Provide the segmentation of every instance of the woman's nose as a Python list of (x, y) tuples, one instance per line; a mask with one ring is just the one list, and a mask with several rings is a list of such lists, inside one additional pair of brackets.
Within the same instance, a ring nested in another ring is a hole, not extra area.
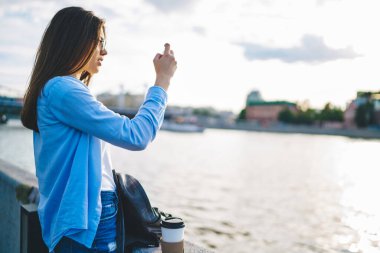
[(102, 49), (104, 50), (101, 50), (100, 54), (103, 56), (108, 54), (107, 50), (106, 49)]

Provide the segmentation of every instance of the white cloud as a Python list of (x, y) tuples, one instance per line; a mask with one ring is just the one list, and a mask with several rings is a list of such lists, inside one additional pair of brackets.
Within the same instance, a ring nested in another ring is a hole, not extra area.
[(316, 0), (316, 4), (320, 6), (321, 6), (329, 2), (333, 2), (340, 1), (342, 0)]
[(148, 3), (151, 4), (159, 10), (165, 12), (169, 12), (173, 11), (184, 10), (188, 11), (189, 8), (193, 8), (191, 7), (198, 1), (196, 0), (144, 0)]
[(194, 26), (192, 30), (196, 33), (202, 36), (206, 35), (206, 29), (204, 27), (198, 26)]
[[(180, 1), (176, 3), (157, 1), (153, 2), (114, 0), (110, 3), (100, 0), (29, 1), (25, 0), (17, 1), (1, 1), (0, 10), (0, 84), (25, 89), (35, 53), (43, 32), (49, 21), (58, 10), (64, 7), (74, 5), (83, 7), (106, 19), (107, 23), (107, 45), (109, 52), (99, 74), (95, 76), (91, 89), (96, 93), (107, 91), (118, 91), (120, 84), (124, 84), (126, 90), (133, 92), (142, 92), (146, 83), (151, 85), (155, 78), (152, 60), (155, 54), (162, 51), (164, 42), (171, 42), (179, 65), (169, 92), (169, 100), (171, 104), (199, 106), (213, 106), (223, 109), (231, 109), (237, 112), (244, 106), (245, 96), (253, 88), (259, 88), (267, 99), (287, 99), (293, 101), (309, 99), (312, 106), (321, 106), (328, 100), (342, 106), (360, 89), (372, 89), (380, 86), (380, 73), (377, 68), (380, 64), (380, 37), (374, 32), (380, 20), (376, 7), (378, 2), (374, 0), (364, 0), (359, 2), (354, 0), (330, 0), (317, 5), (317, 0), (260, 0)], [(274, 58), (279, 60), (257, 61), (244, 57), (245, 49), (252, 48), (247, 44), (254, 44), (256, 50), (246, 55), (263, 59)], [(288, 64), (296, 61), (309, 63), (316, 62), (324, 64)], [(318, 34), (319, 37), (310, 36), (300, 40), (304, 34)], [(247, 47), (237, 46), (235, 42), (245, 43)], [(352, 59), (337, 61), (332, 59)], [(356, 59), (357, 54), (364, 54)]]
[(329, 48), (325, 43), (322, 37), (311, 35), (304, 35), (301, 40), (301, 44), (297, 46), (288, 48), (281, 48), (269, 47), (264, 45), (252, 43), (239, 43), (244, 49), (244, 54), (247, 59), (252, 60), (268, 60), (277, 59), (286, 62), (291, 63), (296, 62), (319, 63), (341, 59), (352, 59), (360, 56), (352, 50), (351, 46), (343, 49), (337, 49)]

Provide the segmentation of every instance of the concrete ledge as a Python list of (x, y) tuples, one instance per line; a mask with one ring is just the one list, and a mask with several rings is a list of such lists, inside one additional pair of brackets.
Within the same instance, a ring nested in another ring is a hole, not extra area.
[(0, 207), (1, 212), (0, 227), (0, 252), (15, 253), (20, 253), (20, 203), (28, 203), (28, 196), (31, 191), (33, 186), (37, 187), (37, 179), (32, 175), (11, 164), (0, 159), (0, 200), (1, 198)]
[[(0, 252), (15, 253), (20, 253), (20, 204), (36, 203), (37, 197), (33, 190), (37, 189), (38, 185), (36, 177), (30, 173), (23, 170), (5, 161), (0, 159), (0, 206), (1, 210), (0, 229)], [(195, 245), (189, 242), (185, 242), (185, 253), (205, 253), (210, 252)], [(138, 252), (161, 252), (161, 248), (156, 248), (154, 249), (142, 249)]]

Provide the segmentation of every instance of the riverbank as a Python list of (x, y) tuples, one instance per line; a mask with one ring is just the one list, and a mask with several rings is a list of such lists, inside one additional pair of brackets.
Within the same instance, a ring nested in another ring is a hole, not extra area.
[(247, 122), (240, 122), (242, 123), (230, 124), (217, 124), (207, 125), (206, 128), (222, 129), (231, 130), (239, 130), (261, 132), (279, 133), (300, 134), (325, 135), (341, 136), (353, 138), (376, 139), (380, 139), (380, 130), (374, 129), (340, 129), (326, 128), (303, 126), (283, 125), (279, 125), (264, 127), (254, 124)]

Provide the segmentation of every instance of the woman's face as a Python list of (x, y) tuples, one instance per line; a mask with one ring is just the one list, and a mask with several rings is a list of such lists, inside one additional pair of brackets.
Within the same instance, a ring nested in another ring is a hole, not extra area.
[(105, 55), (107, 55), (107, 52), (103, 45), (102, 41), (105, 41), (105, 36), (104, 31), (105, 30), (101, 29), (100, 39), (96, 48), (91, 58), (88, 62), (84, 67), (83, 69), (93, 75), (93, 74), (98, 73), (103, 60)]

